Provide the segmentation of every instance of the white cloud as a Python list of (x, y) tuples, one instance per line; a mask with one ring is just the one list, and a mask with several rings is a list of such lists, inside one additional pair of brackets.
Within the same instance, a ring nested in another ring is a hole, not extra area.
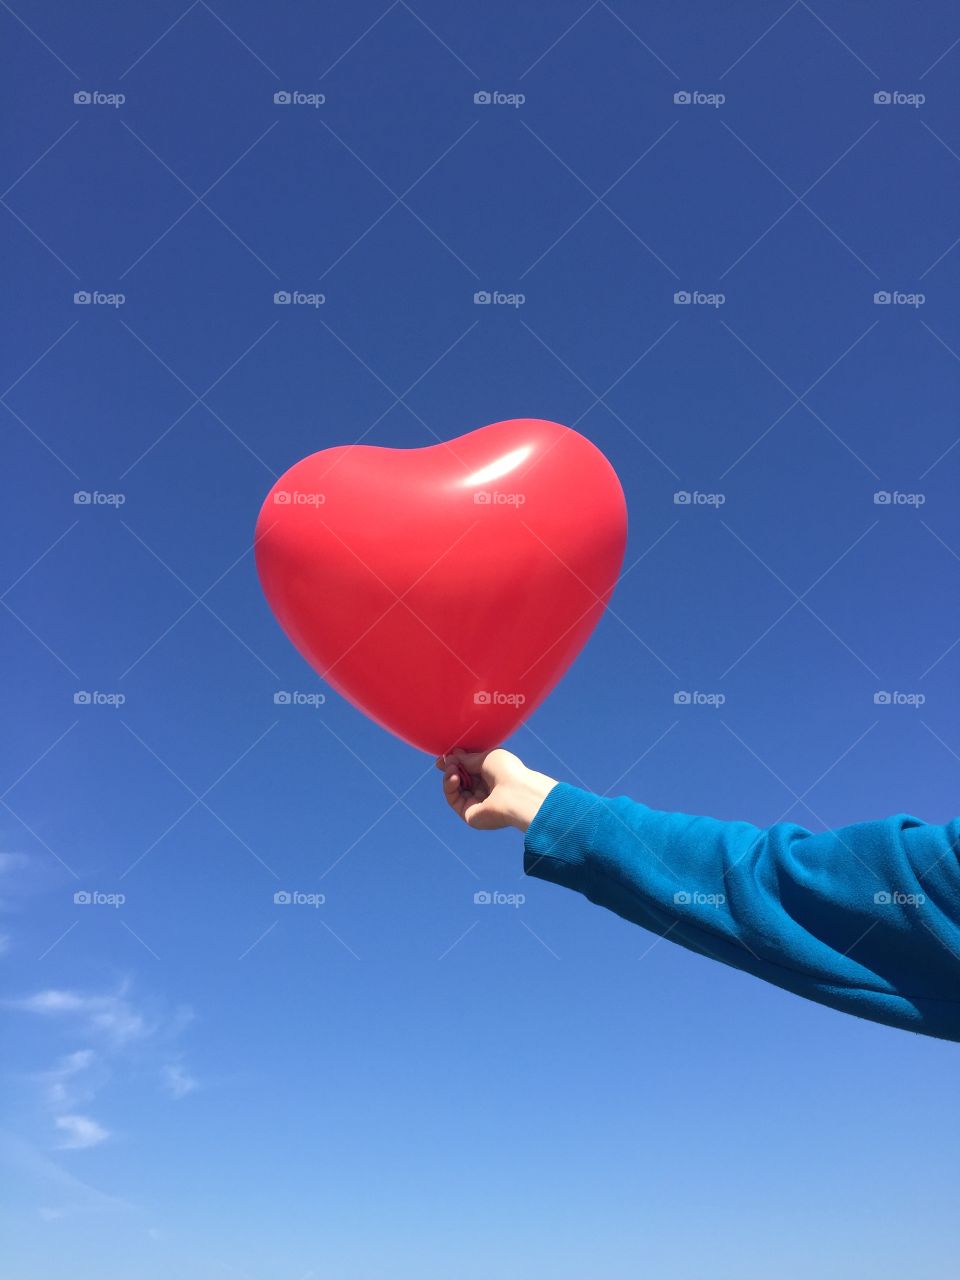
[(88, 1048), (69, 1053), (62, 1058), (57, 1066), (47, 1073), (48, 1076), (58, 1076), (62, 1078), (73, 1076), (85, 1070), (95, 1062), (96, 1056), (94, 1050)]
[[(16, 910), (17, 900), (23, 890), (22, 877), (18, 877), (16, 873), (27, 866), (30, 861), (26, 854), (2, 851), (0, 855), (0, 879), (4, 896), (0, 898), (0, 911), (6, 912)], [(2, 947), (0, 953), (5, 952), (9, 947), (9, 936), (4, 934)], [(6, 896), (8, 891), (12, 894), (12, 899)]]
[(55, 1121), (57, 1128), (63, 1131), (66, 1136), (60, 1145), (62, 1149), (83, 1149), (99, 1145), (110, 1136), (109, 1131), (91, 1118), (83, 1115), (69, 1114), (59, 1116)]
[(8, 1184), (33, 1191), (37, 1199), (39, 1216), (48, 1221), (63, 1217), (97, 1213), (126, 1212), (136, 1208), (131, 1203), (103, 1192), (85, 1182), (53, 1160), (42, 1150), (5, 1131), (0, 1130), (0, 1171)]
[(54, 884), (62, 884), (66, 871), (55, 866), (51, 858), (41, 859), (24, 853), (4, 850), (0, 852), (0, 914), (11, 914), (18, 915), (23, 911), (26, 901), (39, 893), (49, 891)]
[(95, 1147), (112, 1137), (110, 1130), (86, 1114), (122, 1061), (126, 1072), (160, 1082), (171, 1099), (180, 1100), (198, 1088), (198, 1082), (181, 1062), (176, 1043), (192, 1016), (188, 1009), (167, 1010), (155, 1007), (146, 1015), (133, 1005), (126, 983), (113, 992), (94, 993), (65, 988), (46, 988), (6, 1004), (22, 1013), (61, 1025), (62, 1033), (83, 1038), (91, 1043), (62, 1055), (53, 1066), (33, 1076), (49, 1119), (59, 1132), (61, 1149), (80, 1150)]
[(61, 989), (46, 989), (14, 1003), (16, 1007), (24, 1011), (46, 1016), (71, 1016), (82, 1022), (91, 1033), (103, 1035), (115, 1045), (120, 1046), (150, 1035), (153, 1029), (122, 994), (92, 995)]
[(165, 1065), (163, 1072), (164, 1083), (171, 1096), (176, 1100), (183, 1098), (198, 1088), (198, 1081), (192, 1076), (178, 1063)]
[[(97, 1063), (97, 1056), (92, 1049), (82, 1049), (65, 1055), (56, 1066), (40, 1074), (38, 1078), (45, 1088), (46, 1099), (51, 1108), (58, 1110), (71, 1109), (81, 1097), (90, 1097), (96, 1089), (89, 1079), (90, 1069)], [(81, 1080), (84, 1076), (89, 1078)]]
[(64, 1073), (72, 1074), (91, 1066), (96, 1056), (92, 1049), (84, 1049), (75, 1051), (65, 1056), (59, 1069)]

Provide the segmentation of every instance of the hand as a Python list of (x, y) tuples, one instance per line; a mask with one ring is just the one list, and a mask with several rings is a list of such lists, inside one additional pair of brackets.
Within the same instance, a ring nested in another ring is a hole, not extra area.
[[(436, 766), (444, 772), (443, 789), (448, 803), (470, 827), (479, 830), (491, 830), (512, 826), (521, 831), (526, 831), (547, 795), (556, 784), (556, 780), (527, 768), (517, 756), (502, 748), (486, 752), (464, 752), (459, 750), (437, 758)], [(462, 788), (459, 770), (459, 764), (470, 774), (473, 784), (470, 790)]]

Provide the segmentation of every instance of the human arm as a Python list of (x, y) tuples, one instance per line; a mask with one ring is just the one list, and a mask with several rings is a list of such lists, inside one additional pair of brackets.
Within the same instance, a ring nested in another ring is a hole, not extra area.
[[(504, 779), (494, 778), (475, 815), (488, 821), (525, 830), (524, 867), (527, 874), (568, 887), (648, 930), (805, 997), (882, 1023), (960, 1041), (960, 819), (938, 827), (904, 814), (816, 833), (786, 821), (766, 827), (656, 810), (626, 797), (602, 797), (564, 783), (528, 784), (514, 766)], [(482, 757), (461, 756), (467, 768), (483, 777)]]

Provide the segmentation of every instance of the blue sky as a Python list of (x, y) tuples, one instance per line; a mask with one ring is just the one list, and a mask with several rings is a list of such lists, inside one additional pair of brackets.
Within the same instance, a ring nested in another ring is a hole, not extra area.
[[(952, 1184), (957, 1127), (954, 1047), (849, 1019), (692, 956), (521, 872), (519, 837), (467, 832), (446, 812), (430, 762), (367, 722), (309, 671), (268, 614), (250, 556), (253, 523), (273, 479), (307, 452), (352, 441), (415, 448), (506, 417), (545, 417), (574, 425), (603, 449), (622, 477), (631, 515), (626, 571), (607, 616), (565, 680), (510, 745), (532, 765), (569, 781), (693, 813), (822, 827), (905, 811), (939, 823), (957, 813), (960, 524), (958, 517), (960, 22), (947, 4), (502, 4), (107, 3), (79, 6), (19, 0), (3, 7), (3, 403), (8, 483), (2, 624), (8, 732), (3, 735), (4, 1161), (10, 1275), (117, 1278), (627, 1277), (643, 1265), (664, 1277), (938, 1276), (960, 1243)], [(479, 890), (526, 896), (521, 906), (476, 906)], [(473, 303), (479, 291), (524, 295), (521, 305)], [(324, 295), (319, 305), (273, 303), (280, 291)], [(277, 706), (276, 692), (328, 695)]]

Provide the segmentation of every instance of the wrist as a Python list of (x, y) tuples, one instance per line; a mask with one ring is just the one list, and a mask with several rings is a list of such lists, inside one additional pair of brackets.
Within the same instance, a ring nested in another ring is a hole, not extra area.
[(508, 808), (507, 819), (510, 825), (522, 832), (526, 831), (549, 793), (557, 784), (557, 780), (528, 769), (524, 778), (512, 787)]

